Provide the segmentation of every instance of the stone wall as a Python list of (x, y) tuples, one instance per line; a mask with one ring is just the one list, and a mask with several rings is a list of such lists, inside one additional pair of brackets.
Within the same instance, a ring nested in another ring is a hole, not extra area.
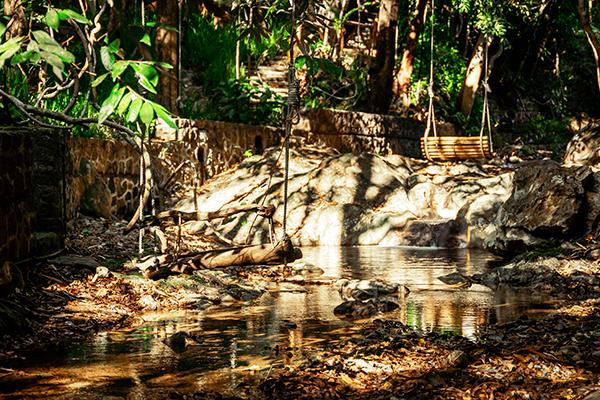
[(71, 178), (68, 193), (68, 219), (72, 218), (78, 210), (96, 216), (109, 217), (110, 215), (127, 216), (134, 212), (139, 201), (138, 197), (139, 193), (138, 185), (139, 181), (139, 155), (133, 147), (124, 141), (81, 138), (71, 138), (68, 142), (70, 161), (70, 168), (67, 173)]
[[(200, 166), (202, 177), (211, 177), (230, 168), (243, 160), (245, 154), (261, 154), (264, 148), (277, 145), (281, 142), (281, 129), (267, 126), (252, 126), (234, 123), (214, 121), (177, 119), (178, 131), (163, 125), (158, 126), (153, 142), (156, 147), (154, 152), (168, 154), (169, 162), (168, 170), (172, 170), (187, 158)], [(157, 157), (164, 161), (165, 157)]]
[(65, 211), (64, 172), (65, 161), (64, 154), (64, 131), (41, 128), (1, 127), (0, 135), (0, 261), (24, 259), (34, 254), (44, 254), (60, 248), (65, 227), (64, 215)]
[(30, 252), (32, 232), (31, 228), (34, 217), (32, 195), (33, 190), (32, 179), (32, 166), (30, 146), (30, 137), (12, 129), (1, 129), (0, 135), (0, 260), (25, 258)]
[[(384, 115), (336, 110), (318, 109), (303, 110), (299, 123), (294, 128), (294, 135), (305, 136), (310, 142), (318, 142), (337, 149), (343, 153), (350, 152), (356, 154), (367, 152), (383, 155), (398, 154), (417, 158), (421, 157), (420, 146), (420, 139), (425, 129), (425, 124), (414, 120)], [(445, 134), (453, 129), (448, 126), (439, 124), (438, 128), (439, 134)]]

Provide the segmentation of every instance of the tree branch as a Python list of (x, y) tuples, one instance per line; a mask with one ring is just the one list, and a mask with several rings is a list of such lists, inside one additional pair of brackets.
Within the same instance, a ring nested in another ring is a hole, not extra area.
[[(17, 98), (7, 93), (0, 89), (0, 96), (4, 97), (8, 100), (18, 109), (25, 114), (28, 118), (41, 125), (57, 128), (65, 128), (59, 126), (47, 124), (31, 116), (33, 115), (44, 117), (74, 125), (86, 125), (94, 123), (98, 124), (98, 119), (90, 117), (86, 118), (78, 118), (59, 112), (36, 107), (26, 104)], [(120, 124), (110, 120), (105, 120), (102, 124), (124, 134), (123, 139), (133, 146), (136, 151), (141, 154), (141, 151), (139, 146), (134, 140), (136, 133), (130, 129)]]

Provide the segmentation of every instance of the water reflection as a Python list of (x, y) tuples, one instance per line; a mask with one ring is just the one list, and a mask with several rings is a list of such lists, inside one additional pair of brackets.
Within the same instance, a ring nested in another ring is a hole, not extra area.
[[(39, 398), (62, 396), (69, 398), (120, 396), (139, 398), (149, 397), (155, 391), (170, 387), (182, 391), (212, 388), (235, 391), (240, 372), (255, 371), (265, 373), (274, 364), (294, 363), (310, 354), (310, 349), (325, 342), (332, 344), (345, 341), (357, 332), (361, 322), (351, 322), (338, 319), (332, 309), (342, 301), (335, 288), (327, 285), (307, 285), (304, 290), (270, 291), (252, 304), (216, 307), (207, 310), (145, 315), (146, 323), (132, 330), (99, 334), (93, 342), (72, 346), (66, 354), (28, 361), (22, 367), (33, 378), (0, 383), (0, 396)], [(437, 277), (458, 270), (467, 274), (483, 272), (493, 258), (487, 253), (462, 250), (405, 249), (373, 247), (304, 248), (304, 261), (322, 267), (325, 278), (380, 279), (408, 286), (412, 290), (408, 296), (397, 296), (393, 299), (400, 304), (400, 309), (385, 315), (420, 330), (440, 330), (473, 337), (488, 323), (513, 320), (534, 304), (546, 300), (527, 293), (520, 293), (505, 289), (493, 291), (481, 285), (472, 285), (469, 289), (454, 290), (443, 284)], [(199, 341), (182, 354), (176, 354), (161, 341), (177, 331), (185, 331), (197, 336)]]

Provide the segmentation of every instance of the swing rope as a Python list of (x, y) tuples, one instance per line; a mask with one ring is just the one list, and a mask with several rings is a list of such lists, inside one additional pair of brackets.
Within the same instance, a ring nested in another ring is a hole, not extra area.
[(482, 84), (484, 92), (483, 101), (481, 124), (480, 133), (480, 149), (482, 154), (485, 154), (483, 141), (485, 128), (487, 128), (487, 134), (489, 142), (489, 152), (493, 152), (492, 143), (492, 137), (491, 118), (489, 108), (489, 102), (488, 95), (491, 91), (488, 81), (489, 77), (489, 72), (488, 61), (489, 59), (488, 54), (490, 38), (486, 36), (485, 40), (484, 57), (484, 79)]
[(292, 125), (299, 123), (299, 111), (300, 103), (298, 85), (296, 76), (294, 50), (294, 44), (296, 33), (296, 5), (294, 0), (290, 0), (291, 8), (291, 24), (290, 43), (288, 73), (288, 95), (285, 122), (284, 153), (284, 182), (283, 205), (283, 240), (287, 240), (287, 222), (288, 200), (289, 161), (289, 140), (291, 135)]
[(437, 130), (435, 117), (434, 98), (434, 92), (433, 88), (434, 84), (434, 38), (435, 16), (435, 7), (434, 0), (431, 0), (431, 7), (430, 50), (430, 70), (428, 88), (428, 92), (429, 100), (426, 127), (424, 135), (425, 146), (424, 147), (426, 159), (431, 159), (429, 152), (429, 146), (427, 146), (428, 138), (432, 130), (434, 136), (437, 137)]

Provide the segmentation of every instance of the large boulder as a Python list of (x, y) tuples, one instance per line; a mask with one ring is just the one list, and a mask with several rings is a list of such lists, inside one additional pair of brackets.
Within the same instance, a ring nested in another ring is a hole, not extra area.
[(486, 228), (484, 245), (490, 250), (499, 253), (509, 253), (515, 254), (524, 250), (530, 246), (547, 245), (558, 239), (563, 239), (583, 233), (585, 228), (583, 218), (586, 201), (585, 189), (581, 170), (566, 168), (554, 162), (548, 161), (541, 161), (527, 164), (515, 171), (513, 183), (513, 190), (507, 201), (502, 204), (493, 222)]

